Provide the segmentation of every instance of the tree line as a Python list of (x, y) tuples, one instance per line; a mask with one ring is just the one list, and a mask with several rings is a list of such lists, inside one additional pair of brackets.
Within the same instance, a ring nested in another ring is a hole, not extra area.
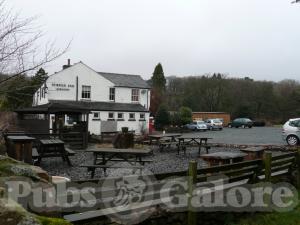
[[(163, 105), (163, 110), (167, 110), (170, 112), (179, 112), (182, 107), (189, 107), (192, 111), (219, 112), (226, 112), (230, 113), (232, 118), (245, 117), (256, 120), (262, 120), (273, 124), (282, 123), (291, 118), (296, 117), (300, 117), (300, 85), (299, 81), (286, 79), (279, 82), (267, 81), (256, 81), (248, 77), (242, 78), (232, 78), (219, 73), (198, 76), (178, 77), (167, 77), (164, 85), (157, 95), (157, 87), (153, 87), (152, 90), (155, 101), (151, 101), (151, 112), (154, 116), (158, 113), (160, 105)], [(150, 84), (154, 84), (153, 80), (155, 80), (157, 76), (154, 70)]]
[[(19, 108), (28, 107), (32, 106), (34, 93), (36, 92), (47, 79), (48, 75), (43, 68), (40, 68), (35, 75), (30, 77), (25, 74), (20, 75), (10, 79), (5, 82), (5, 85), (0, 85), (0, 111), (12, 111)], [(10, 78), (10, 76), (1, 74), (0, 77), (0, 82), (5, 79)]]

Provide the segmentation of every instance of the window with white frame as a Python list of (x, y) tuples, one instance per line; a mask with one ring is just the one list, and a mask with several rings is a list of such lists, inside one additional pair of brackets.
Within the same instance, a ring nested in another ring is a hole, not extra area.
[(135, 120), (135, 113), (129, 113), (129, 120)]
[(111, 101), (115, 101), (115, 88), (110, 88), (109, 91), (109, 100)]
[(118, 113), (117, 116), (118, 121), (119, 120), (123, 120), (124, 118), (124, 113)]
[(91, 86), (82, 85), (82, 97), (81, 95), (82, 99), (90, 99), (91, 97)]
[(140, 113), (140, 120), (145, 120), (145, 113)]
[(132, 89), (132, 99), (131, 97), (132, 101), (133, 102), (138, 102), (139, 100), (139, 89)]
[(108, 114), (108, 118), (109, 120), (113, 120), (114, 118), (114, 113), (113, 112), (109, 112)]

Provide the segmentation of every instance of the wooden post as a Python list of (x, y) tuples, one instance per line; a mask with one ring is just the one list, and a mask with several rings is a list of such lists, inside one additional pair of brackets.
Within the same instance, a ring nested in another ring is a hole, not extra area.
[(300, 147), (299, 149), (298, 147), (297, 152), (296, 158), (297, 170), (296, 185), (299, 190), (300, 188)]
[(272, 157), (272, 153), (270, 152), (266, 152), (268, 153), (264, 153), (264, 159), (263, 157), (265, 172), (265, 181), (267, 182), (271, 182), (271, 169)]
[(188, 225), (196, 225), (197, 223), (197, 214), (192, 208), (191, 201), (193, 193), (194, 187), (197, 181), (197, 162), (195, 161), (191, 161), (189, 162), (188, 179), (188, 192), (189, 196), (188, 203)]

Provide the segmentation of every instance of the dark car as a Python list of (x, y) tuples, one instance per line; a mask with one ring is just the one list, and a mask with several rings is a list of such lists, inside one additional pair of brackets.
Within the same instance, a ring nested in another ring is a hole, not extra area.
[(233, 127), (238, 128), (240, 127), (244, 128), (249, 127), (247, 128), (252, 128), (253, 124), (253, 121), (247, 118), (238, 118), (232, 121), (232, 122), (228, 124), (228, 128), (229, 126), (230, 128)]

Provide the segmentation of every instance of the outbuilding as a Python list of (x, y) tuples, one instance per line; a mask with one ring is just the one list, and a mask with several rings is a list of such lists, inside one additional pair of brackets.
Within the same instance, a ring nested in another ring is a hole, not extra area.
[(225, 112), (193, 112), (192, 117), (193, 117), (193, 121), (201, 120), (214, 119), (218, 118), (223, 120), (223, 125), (225, 126), (229, 125), (228, 124), (231, 120), (230, 114)]

